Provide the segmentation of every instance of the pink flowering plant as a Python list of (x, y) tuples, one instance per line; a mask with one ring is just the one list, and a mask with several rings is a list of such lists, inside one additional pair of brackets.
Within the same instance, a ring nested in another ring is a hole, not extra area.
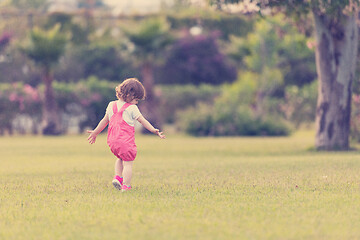
[(37, 118), (41, 113), (41, 101), (39, 93), (37, 89), (27, 84), (19, 83), (13, 83), (11, 84), (1, 84), (0, 87), (0, 129), (2, 133), (5, 130), (7, 130), (11, 133), (12, 131), (11, 124), (17, 114), (26, 114), (33, 118)]
[(59, 110), (68, 114), (78, 114), (72, 112), (67, 108), (71, 104), (75, 104), (81, 107), (82, 111), (86, 114), (87, 117), (80, 125), (81, 132), (85, 127), (94, 127), (100, 121), (99, 117), (103, 116), (104, 110), (107, 106), (108, 102), (116, 99), (114, 87), (115, 87), (115, 84), (100, 80), (95, 77), (91, 77), (85, 80), (82, 80), (76, 83), (61, 83), (57, 82), (54, 84), (55, 96), (58, 106)]

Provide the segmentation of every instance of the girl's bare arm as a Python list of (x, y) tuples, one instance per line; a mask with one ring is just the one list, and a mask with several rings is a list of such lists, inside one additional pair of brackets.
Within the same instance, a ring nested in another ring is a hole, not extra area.
[(153, 127), (152, 124), (141, 115), (137, 120), (148, 130), (153, 133), (158, 135), (161, 139), (165, 139), (165, 136), (162, 131), (161, 133), (160, 130)]
[(86, 131), (91, 134), (89, 136), (88, 139), (89, 143), (91, 144), (95, 143), (97, 135), (106, 127), (109, 122), (108, 117), (106, 114), (103, 119), (102, 119), (94, 130), (90, 130)]

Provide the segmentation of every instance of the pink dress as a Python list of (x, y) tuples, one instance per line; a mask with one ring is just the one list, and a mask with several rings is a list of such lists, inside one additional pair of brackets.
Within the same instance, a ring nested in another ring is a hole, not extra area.
[(125, 109), (131, 105), (130, 103), (125, 103), (118, 112), (116, 101), (113, 104), (113, 115), (110, 119), (109, 123), (108, 132), (107, 142), (113, 154), (124, 161), (134, 161), (137, 153), (137, 148), (135, 142), (135, 131), (134, 127), (125, 122), (122, 116)]

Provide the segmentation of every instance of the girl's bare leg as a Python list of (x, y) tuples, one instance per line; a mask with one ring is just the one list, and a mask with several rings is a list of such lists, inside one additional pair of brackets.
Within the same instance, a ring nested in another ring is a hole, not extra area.
[(123, 161), (121, 159), (117, 159), (115, 163), (115, 175), (119, 176), (120, 177), (124, 177), (122, 176), (123, 170)]
[(123, 161), (123, 179), (124, 179), (123, 183), (128, 186), (132, 185), (131, 184), (132, 172), (133, 161)]

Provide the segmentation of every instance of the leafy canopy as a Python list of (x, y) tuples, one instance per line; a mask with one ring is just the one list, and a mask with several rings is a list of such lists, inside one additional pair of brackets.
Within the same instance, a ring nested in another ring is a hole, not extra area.
[(60, 32), (60, 25), (58, 24), (51, 29), (47, 31), (36, 27), (30, 33), (30, 40), (27, 46), (23, 47), (23, 51), (29, 58), (33, 60), (37, 63), (48, 68), (55, 64), (58, 60), (64, 53), (67, 41), (67, 36), (61, 33)]
[(348, 13), (346, 14), (354, 13), (359, 5), (360, 0), (285, 0), (224, 0), (210, 0), (211, 4), (216, 4), (220, 2), (224, 2), (226, 4), (236, 3), (257, 5), (260, 13), (262, 12), (260, 11), (269, 7), (271, 8), (284, 10), (287, 14), (294, 15), (308, 14), (311, 10), (319, 14), (330, 15), (336, 17), (340, 13)]
[(128, 27), (123, 30), (129, 39), (135, 46), (135, 52), (138, 56), (147, 57), (151, 56), (155, 56), (157, 52), (169, 44), (172, 40), (171, 36), (169, 32), (170, 27), (166, 20), (161, 18), (155, 18), (149, 19), (144, 20), (141, 24), (132, 28)]
[(37, 9), (42, 8), (47, 6), (47, 0), (9, 0), (10, 4), (18, 8), (23, 9)]

